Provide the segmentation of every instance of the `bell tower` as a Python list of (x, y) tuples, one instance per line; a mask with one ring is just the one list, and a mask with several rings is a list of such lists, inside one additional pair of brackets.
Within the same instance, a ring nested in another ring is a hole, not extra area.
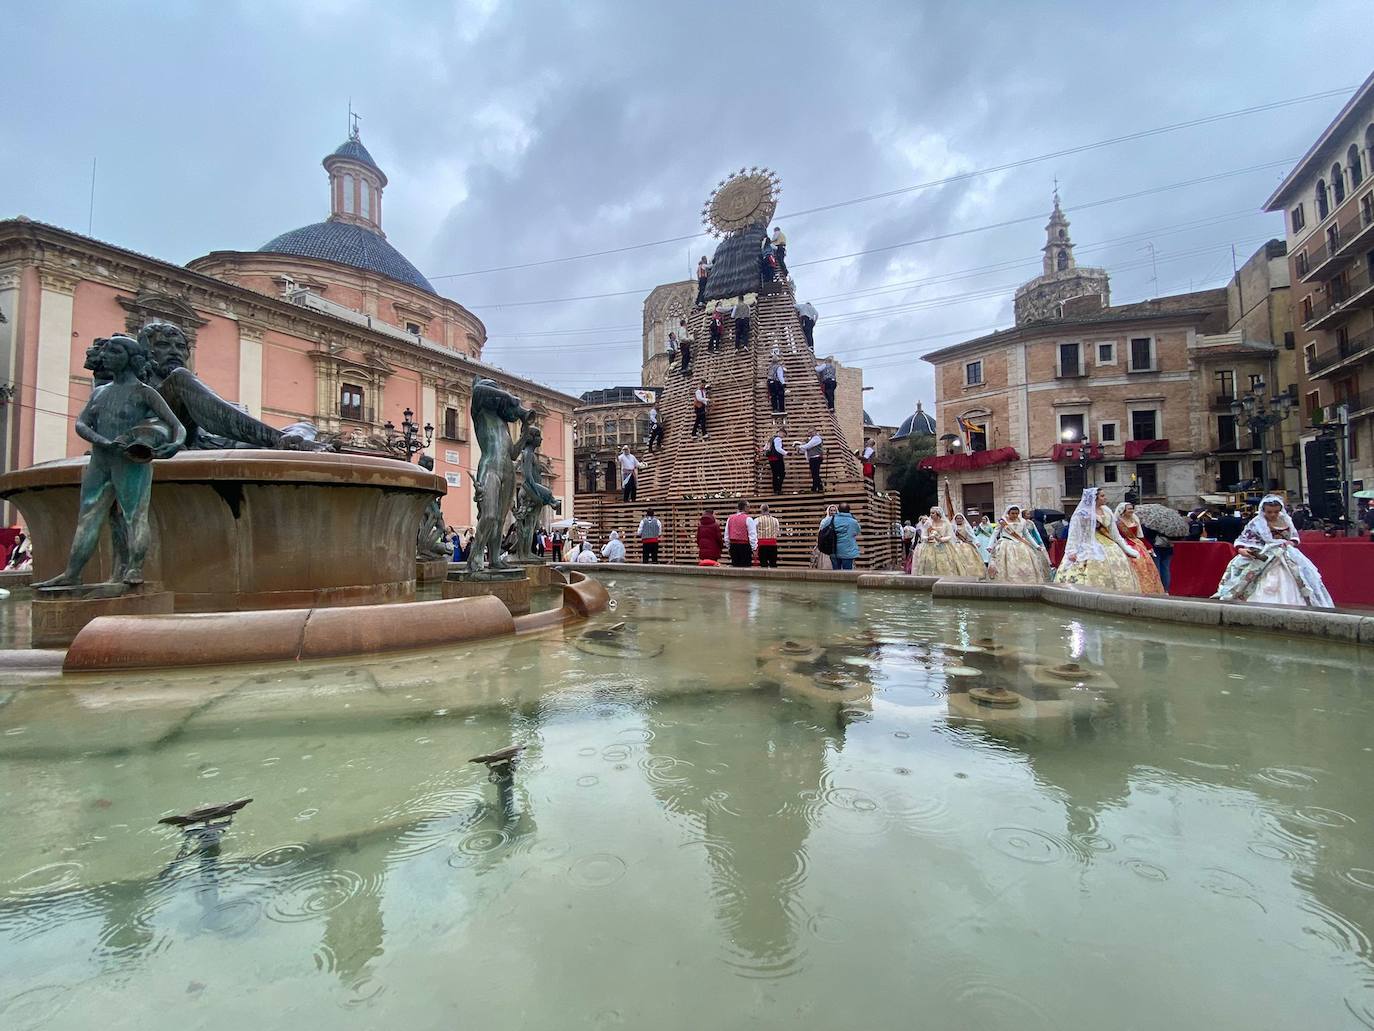
[(1073, 245), (1068, 233), (1069, 223), (1061, 208), (1060, 198), (1056, 189), (1053, 195), (1053, 208), (1049, 221), (1046, 226), (1047, 242), (1043, 249), (1043, 274), (1047, 276), (1059, 272), (1064, 272), (1074, 268), (1076, 264), (1073, 254)]

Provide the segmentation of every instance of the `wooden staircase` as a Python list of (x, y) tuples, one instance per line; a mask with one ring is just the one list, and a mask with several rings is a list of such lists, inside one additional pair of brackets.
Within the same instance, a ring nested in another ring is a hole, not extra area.
[[(636, 529), (645, 508), (652, 507), (664, 523), (662, 562), (697, 562), (695, 530), (703, 510), (714, 510), (721, 524), (743, 498), (757, 515), (759, 503), (768, 503), (784, 527), (779, 549), (780, 565), (795, 566), (807, 564), (826, 505), (846, 500), (863, 527), (861, 565), (869, 569), (896, 566), (901, 558), (900, 539), (891, 532), (900, 508), (896, 495), (877, 495), (863, 478), (861, 464), (853, 449), (863, 443), (845, 441), (834, 412), (827, 408), (815, 371), (816, 359), (805, 340), (790, 281), (765, 285), (752, 304), (749, 347), (737, 350), (730, 301), (719, 302), (726, 311), (725, 329), (718, 353), (708, 351), (710, 307), (693, 309), (687, 320), (693, 339), (691, 376), (683, 376), (677, 363), (670, 368), (657, 404), (664, 429), (663, 447), (650, 455), (642, 454), (636, 502), (626, 503), (596, 496), (577, 496), (574, 507), (578, 517), (591, 520), (598, 548), (613, 528), (621, 532), (630, 562), (640, 558)], [(808, 463), (794, 444), (809, 437), (817, 429), (823, 437), (822, 494), (811, 493)], [(769, 466), (761, 456), (774, 432), (781, 432), (788, 453), (783, 491), (773, 495)], [(772, 415), (767, 388), (767, 372), (775, 349), (787, 375), (786, 414)], [(693, 391), (705, 379), (710, 397), (706, 438), (692, 438)]]

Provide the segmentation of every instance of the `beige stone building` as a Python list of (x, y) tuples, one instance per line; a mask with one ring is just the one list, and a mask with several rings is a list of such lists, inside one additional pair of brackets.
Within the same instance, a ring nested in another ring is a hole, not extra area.
[(647, 463), (654, 460), (646, 452), (653, 392), (636, 387), (622, 386), (584, 392), (573, 414), (574, 441), (575, 492), (582, 495), (620, 494), (619, 473), (616, 458), (622, 446), (628, 445), (639, 460)]
[[(1304, 444), (1316, 439), (1322, 426), (1333, 427), (1344, 439), (1351, 491), (1374, 485), (1374, 174), (1374, 77), (1369, 76), (1266, 202), (1266, 210), (1284, 213), (1292, 281), (1292, 317), (1299, 356), (1300, 434)], [(1305, 495), (1310, 485), (1304, 476)]]
[[(1200, 497), (1248, 481), (1297, 479), (1278, 432), (1255, 438), (1231, 405), (1248, 393), (1290, 392), (1293, 362), (1291, 336), (1285, 345), (1287, 288), (1281, 241), (1272, 241), (1253, 256), (1226, 288), (1170, 296), (1133, 304), (1103, 306), (1109, 286), (1094, 274), (1082, 278), (1083, 295), (1068, 295), (1041, 276), (1028, 285), (1054, 286), (1054, 314), (927, 354), (936, 371), (936, 430), (940, 454), (924, 464), (949, 482), (955, 504), (997, 514), (1011, 502), (1054, 510), (1075, 506), (1085, 484), (1101, 485), (1115, 502), (1133, 489), (1142, 499), (1183, 508), (1197, 504)], [(1057, 201), (1047, 232), (1047, 252), (1072, 269), (1071, 242)], [(1024, 287), (1017, 298), (1034, 295)]]

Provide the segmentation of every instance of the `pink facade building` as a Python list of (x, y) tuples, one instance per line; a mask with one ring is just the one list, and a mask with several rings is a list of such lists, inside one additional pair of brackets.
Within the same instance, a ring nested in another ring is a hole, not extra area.
[(191, 369), (215, 390), (274, 427), (307, 420), (324, 430), (355, 434), (359, 441), (382, 432), (384, 422), (400, 425), (407, 408), (418, 425), (433, 424), (433, 443), (426, 450), (450, 485), (443, 506), (449, 524), (468, 527), (474, 520), (470, 478), (479, 454), (469, 432), (468, 400), (473, 377), (488, 375), (543, 413), (543, 451), (553, 466), (550, 488), (570, 515), (573, 501), (572, 410), (578, 399), (483, 364), (484, 323), (457, 302), (439, 295), (421, 273), (386, 239), (380, 218), (387, 179), (355, 134), (323, 161), (329, 180), (330, 217), (283, 234), (254, 251), (216, 251), (180, 267), (23, 217), (0, 221), (0, 382), (13, 392), (0, 411), (0, 464), (4, 471), (80, 454), (89, 448), (74, 433), (74, 420), (92, 388), (84, 354), (94, 338), (136, 331), (153, 318), (177, 323), (191, 342)]

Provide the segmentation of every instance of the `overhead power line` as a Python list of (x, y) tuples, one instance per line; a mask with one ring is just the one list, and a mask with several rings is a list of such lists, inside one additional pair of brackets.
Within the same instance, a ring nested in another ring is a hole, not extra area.
[[(1209, 115), (1091, 142), (869, 195), (851, 198), (807, 209), (783, 213), (778, 219), (792, 219), (853, 205), (891, 198), (1045, 161), (1253, 114), (1270, 111), (1350, 93), (1356, 87), (1342, 87)], [(706, 233), (695, 233), (569, 255), (453, 273), (429, 275), (429, 280), (462, 278), (499, 272), (521, 270), (583, 259), (602, 257), (697, 239)]]
[[(789, 264), (794, 268), (850, 259), (872, 253), (878, 253), (950, 239), (1039, 220), (1045, 217), (1045, 212), (1041, 211), (1034, 214), (888, 245)], [(1075, 205), (1071, 210), (1079, 211), (1212, 182), (1271, 168), (1290, 164), (1296, 159), (1286, 158), (1190, 179)], [(495, 309), (569, 303), (587, 300), (629, 296), (646, 296), (654, 287), (567, 297), (535, 300), (465, 305), (471, 309)]]

